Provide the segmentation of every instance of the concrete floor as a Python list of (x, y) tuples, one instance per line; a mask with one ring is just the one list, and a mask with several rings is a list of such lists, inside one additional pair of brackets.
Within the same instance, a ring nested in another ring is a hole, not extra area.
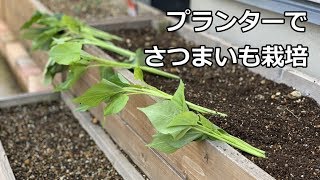
[(3, 57), (0, 56), (0, 98), (2, 97), (15, 95), (21, 93), (22, 91), (17, 83), (15, 78), (14, 77), (14, 76), (10, 70), (10, 69), (3, 58)]

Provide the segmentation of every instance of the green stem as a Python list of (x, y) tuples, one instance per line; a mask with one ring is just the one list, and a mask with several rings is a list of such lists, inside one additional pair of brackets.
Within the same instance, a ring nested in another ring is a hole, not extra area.
[(222, 117), (227, 117), (227, 114), (216, 111), (200, 106), (187, 101), (186, 100), (186, 104), (192, 109), (197, 111), (201, 113), (207, 113), (214, 114), (218, 115)]
[[(161, 98), (166, 99), (172, 99), (173, 96), (155, 88), (154, 89), (150, 89), (144, 88), (143, 89), (139, 88), (129, 87), (125, 87), (126, 91), (131, 92), (143, 94), (150, 95)], [(228, 116), (227, 115), (223, 113), (208, 109), (192, 103), (188, 101), (186, 101), (186, 102), (190, 109), (194, 110), (201, 113), (211, 114), (218, 115), (224, 117)]]
[(204, 131), (202, 126), (198, 127), (194, 127), (192, 128), (198, 131), (210, 136), (212, 138), (217, 139), (221, 141), (225, 142), (243, 151), (258, 157), (262, 157), (265, 158), (265, 152), (254, 147), (247, 143), (246, 143), (238, 138), (234, 137), (234, 136), (222, 134), (220, 133), (216, 133), (211, 130), (209, 131), (205, 130)]
[(180, 79), (180, 77), (176, 75), (169, 73), (168, 73), (164, 71), (153, 68), (146, 66), (140, 66), (140, 67), (142, 70), (150, 73), (159, 75), (164, 77), (176, 79)]
[[(265, 152), (259, 149), (252, 146), (246, 142), (229, 134), (228, 133), (224, 134), (220, 132), (219, 133), (225, 137), (226, 138), (227, 138), (232, 141), (232, 140), (236, 139), (236, 142), (239, 142), (247, 146), (249, 146), (259, 152), (264, 153), (265, 153)], [(212, 129), (208, 128), (204, 126), (199, 126), (209, 132), (211, 131), (215, 131)]]
[(113, 67), (117, 67), (129, 69), (133, 69), (134, 68), (139, 66), (141, 68), (142, 70), (150, 73), (159, 75), (164, 77), (171, 78), (179, 79), (179, 76), (156, 69), (144, 66), (140, 66), (139, 65), (126, 63), (118, 62), (111, 60), (109, 60), (101, 58), (96, 57), (89, 54), (85, 52), (83, 52), (82, 56), (86, 58), (91, 59), (95, 61), (101, 63), (98, 65), (102, 66)]
[(84, 26), (82, 30), (82, 31), (86, 33), (90, 33), (90, 34), (95, 36), (95, 37), (107, 40), (115, 40), (122, 41), (122, 38), (118, 36), (114, 35), (111, 34), (97, 29), (95, 28), (93, 28), (89, 26)]
[(129, 50), (118, 47), (110, 43), (107, 43), (103, 41), (97, 39), (90, 41), (90, 44), (95, 45), (107, 50), (118, 54), (123, 56), (131, 58), (131, 57), (135, 57), (136, 55), (135, 53)]

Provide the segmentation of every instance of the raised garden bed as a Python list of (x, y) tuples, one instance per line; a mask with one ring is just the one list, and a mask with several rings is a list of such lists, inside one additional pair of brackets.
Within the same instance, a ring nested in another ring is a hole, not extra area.
[[(229, 117), (224, 119), (222, 118), (210, 117), (211, 120), (221, 127), (258, 147), (267, 151), (268, 159), (260, 159), (245, 155), (276, 178), (315, 178), (319, 176), (320, 171), (317, 163), (319, 160), (319, 124), (320, 126), (319, 115), (320, 109), (318, 103), (314, 100), (308, 97), (303, 96), (297, 91), (283, 84), (278, 84), (253, 73), (239, 65), (234, 66), (229, 65), (224, 68), (208, 67), (201, 69), (196, 69), (189, 65), (181, 68), (164, 67), (164, 71), (173, 72), (180, 75), (186, 83), (187, 97), (190, 101), (227, 113)], [(128, 49), (134, 50), (138, 48), (150, 48), (154, 43), (162, 47), (185, 47), (190, 49), (193, 44), (176, 35), (156, 30), (163, 21), (153, 22), (154, 27), (151, 29), (147, 23), (139, 29), (131, 29), (125, 28), (118, 30), (117, 25), (109, 26), (105, 25), (105, 29), (110, 31), (117, 29), (114, 33), (125, 38), (125, 41), (116, 44)], [(145, 127), (145, 123), (132, 122), (134, 117), (140, 120), (144, 116), (133, 108), (146, 106), (146, 98), (141, 99), (134, 97), (132, 101), (127, 107), (126, 112), (121, 113), (122, 119), (128, 119), (127, 123), (129, 124), (148, 141), (146, 137), (151, 135)], [(168, 92), (173, 93), (178, 85), (178, 81), (171, 80), (148, 74), (146, 74), (146, 82)], [(202, 41), (205, 36), (200, 36), (196, 42), (203, 44), (212, 45), (213, 39)], [(91, 77), (84, 77), (83, 80), (90, 84), (96, 74), (91, 73)], [(176, 57), (167, 57), (167, 65), (170, 60), (175, 60)], [(180, 33), (186, 37), (191, 38), (184, 33)], [(132, 79), (126, 72), (127, 78)], [(127, 22), (126, 27), (131, 27)], [(304, 85), (309, 84), (306, 80)], [(185, 33), (189, 29), (184, 29)], [(210, 44), (206, 43), (212, 40)], [(109, 55), (116, 57), (114, 54)]]
[[(217, 67), (195, 68), (190, 64), (176, 68), (170, 66), (169, 61), (184, 58), (177, 56), (167, 56), (165, 59), (167, 66), (162, 69), (179, 75), (186, 84), (186, 98), (192, 102), (228, 114), (228, 118), (208, 117), (211, 121), (232, 134), (267, 152), (268, 159), (255, 158), (249, 155), (244, 154), (251, 160), (276, 178), (314, 178), (320, 176), (319, 162), (320, 158), (320, 108), (316, 101), (308, 97), (304, 97), (297, 91), (283, 84), (278, 84), (264, 78), (259, 75), (253, 73), (239, 65), (229, 65), (223, 68)], [(176, 34), (164, 32), (160, 33), (152, 28), (144, 28), (140, 29), (124, 29), (113, 32), (127, 41), (118, 43), (121, 47), (129, 49), (146, 48), (151, 48), (152, 44), (157, 44), (160, 48), (171, 47), (185, 47), (190, 51), (194, 45)], [(180, 81), (161, 77), (150, 74), (146, 74), (145, 79), (147, 83), (173, 95)]]
[[(91, 123), (90, 118), (86, 113), (80, 113), (75, 111), (75, 107), (71, 102), (72, 97), (65, 93), (60, 100), (59, 94), (46, 93), (21, 95), (0, 100), (0, 138), (4, 148), (0, 150), (1, 156), (0, 167), (0, 177), (6, 177), (10, 179), (24, 179), (28, 178), (32, 179), (45, 178), (70, 178), (74, 179), (81, 178), (96, 178), (100, 179), (104, 178), (113, 179), (143, 179), (141, 175), (116, 147), (110, 139), (98, 126)], [(10, 166), (6, 159), (1, 157), (5, 155), (9, 158)], [(121, 175), (115, 170), (118, 169)], [(104, 155), (106, 154), (110, 160)]]
[[(115, 116), (104, 118), (102, 114), (102, 106), (91, 111), (101, 122), (102, 125), (115, 140), (141, 169), (145, 171), (148, 176), (152, 178), (175, 179), (183, 178), (198, 179), (203, 179), (207, 177), (212, 177), (224, 179), (272, 179), (272, 177), (225, 143), (208, 141), (197, 143), (193, 143), (171, 155), (166, 155), (145, 147), (145, 144), (150, 142), (154, 131), (150, 123), (142, 113), (135, 108), (142, 107), (152, 104), (155, 100), (146, 96), (132, 96), (125, 110)], [(242, 107), (245, 112), (238, 112), (238, 107), (233, 107), (229, 105), (235, 96), (239, 96), (240, 91), (241, 95), (237, 101), (239, 105), (244, 106), (242, 102), (249, 101), (259, 102), (258, 106), (268, 105), (278, 105), (279, 101), (281, 106), (277, 111), (288, 121), (297, 117), (297, 110), (292, 108), (296, 108), (296, 102), (300, 99), (300, 102), (313, 105), (317, 107), (317, 104), (305, 97), (296, 99), (291, 101), (288, 94), (294, 91), (283, 85), (279, 86), (272, 82), (250, 73), (239, 66), (227, 67), (225, 71), (214, 69), (218, 72), (213, 72), (212, 68), (201, 69), (204, 77), (208, 77), (205, 82), (196, 82), (196, 86), (204, 86), (207, 82), (224, 83), (225, 87), (213, 86), (219, 91), (211, 94), (211, 98), (216, 97), (213, 102), (217, 101), (222, 104), (216, 104), (212, 107), (221, 111), (225, 111), (243, 123), (248, 123), (242, 118), (247, 114), (247, 116), (253, 118), (258, 116), (252, 110), (262, 110), (256, 107)], [(178, 32), (189, 41), (194, 41), (195, 44), (204, 44), (210, 46), (219, 46), (225, 49), (231, 45), (217, 38), (201, 33), (196, 36), (193, 33), (191, 28), (185, 27)], [(284, 82), (294, 83), (298, 84), (297, 88), (305, 86), (310, 87), (310, 79), (306, 79), (298, 74), (291, 71), (276, 69), (264, 72), (272, 72), (273, 79), (280, 80)], [(78, 95), (82, 94), (85, 90), (99, 80), (99, 76), (97, 70), (91, 69), (73, 89), (74, 94)], [(231, 124), (224, 119), (213, 119), (214, 122), (218, 122), (220, 126), (226, 127), (230, 131), (241, 137), (246, 138), (259, 146), (263, 147), (264, 144), (255, 139), (246, 135), (246, 131), (241, 131), (239, 135), (234, 133), (240, 132)], [(118, 23), (107, 24), (98, 26), (103, 29), (112, 30), (127, 27), (135, 27), (129, 21), (124, 24)], [(165, 27), (167, 20), (154, 21), (139, 23), (140, 27), (146, 27), (151, 25), (156, 29), (160, 27)], [(137, 83), (130, 72), (125, 70), (120, 71), (131, 83)], [(95, 48), (89, 47), (87, 50), (93, 54), (107, 57), (109, 56)], [(188, 67), (185, 69), (169, 68), (169, 71), (188, 75)], [(313, 97), (318, 98), (315, 90), (319, 90), (319, 84), (314, 83), (310, 92)], [(317, 109), (314, 109), (313, 120), (313, 127), (317, 128)], [(298, 175), (292, 174), (295, 178), (299, 178), (318, 176), (318, 174)], [(191, 94), (186, 95), (195, 102), (204, 103), (199, 101), (199, 96), (195, 97)], [(274, 117), (267, 112), (265, 122), (272, 122)], [(184, 77), (187, 82), (187, 88), (190, 93), (190, 85), (194, 80)], [(229, 91), (228, 84), (237, 86), (237, 91)], [(242, 127), (256, 126), (259, 130), (260, 121), (256, 124), (251, 124)], [(146, 81), (156, 84), (151, 80), (156, 78), (149, 76)], [(173, 87), (166, 86), (168, 92), (173, 91)], [(295, 164), (289, 164), (286, 168), (290, 169)], [(227, 90), (228, 96), (224, 95), (222, 90)], [(221, 76), (227, 74), (231, 75), (229, 78)], [(209, 98), (209, 102), (203, 102), (208, 105), (212, 104)], [(245, 85), (251, 88), (241, 89)], [(269, 87), (269, 91), (260, 87)], [(203, 92), (202, 97), (210, 93)], [(281, 104), (286, 98), (287, 104)], [(253, 88), (258, 86), (259, 83), (259, 88), (255, 91)], [(256, 72), (263, 73), (259, 68)], [(237, 77), (238, 72), (243, 78)], [(250, 91), (254, 92), (254, 96), (251, 96)], [(289, 110), (283, 110), (281, 107), (285, 107)], [(320, 158), (315, 156), (315, 162)], [(266, 134), (259, 134), (258, 138)], [(294, 79), (294, 81), (289, 82), (289, 79)], [(139, 47), (145, 46), (145, 44), (141, 44)], [(319, 173), (314, 167), (315, 173)], [(211, 75), (217, 79), (207, 76)], [(195, 72), (190, 71), (195, 76)], [(126, 138), (130, 136), (130, 141)], [(268, 148), (278, 148), (278, 146)], [(286, 174), (290, 178), (291, 174)], [(166, 41), (163, 45), (167, 46)], [(167, 82), (165, 79), (160, 81)], [(318, 132), (318, 129), (312, 132)], [(277, 174), (271, 174), (276, 177)], [(272, 89), (276, 87), (276, 91)], [(295, 120), (294, 124), (298, 124)], [(163, 174), (167, 174), (164, 178)]]
[[(173, 154), (164, 154), (145, 147), (145, 145), (151, 141), (152, 136), (155, 132), (150, 122), (136, 107), (144, 107), (155, 102), (155, 100), (147, 96), (131, 96), (129, 102), (123, 111), (117, 115), (105, 118), (103, 116), (103, 105), (90, 111), (100, 120), (102, 125), (113, 138), (115, 141), (150, 178), (177, 179), (183, 179), (187, 178), (196, 179), (200, 179), (208, 177), (213, 177), (231, 179), (237, 178), (254, 179), (271, 179), (273, 178), (232, 148), (224, 143), (218, 142), (207, 141), (199, 143), (192, 143)], [(72, 91), (77, 96), (82, 94), (86, 89), (94, 84), (98, 81), (98, 71), (91, 69), (75, 86)], [(130, 72), (126, 70), (119, 70), (130, 82), (137, 83)], [(107, 56), (99, 49), (88, 47), (87, 51), (95, 55)], [(126, 139), (130, 136), (130, 142)], [(219, 166), (214, 165), (219, 162)], [(162, 176), (165, 172), (166, 176)]]

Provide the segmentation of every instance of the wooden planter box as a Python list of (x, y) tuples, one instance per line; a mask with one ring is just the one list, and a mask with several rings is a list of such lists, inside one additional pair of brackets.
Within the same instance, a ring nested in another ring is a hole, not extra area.
[[(209, 179), (213, 177), (219, 179), (274, 179), (270, 175), (258, 167), (227, 144), (219, 142), (207, 141), (199, 143), (192, 143), (173, 154), (169, 155), (158, 152), (143, 146), (150, 142), (155, 132), (151, 124), (144, 114), (137, 109), (137, 107), (144, 107), (153, 104), (156, 100), (148, 96), (131, 96), (129, 102), (124, 110), (116, 116), (104, 118), (102, 113), (103, 106), (90, 111), (101, 121), (102, 126), (109, 132), (114, 139), (130, 156), (133, 160), (149, 177), (157, 179), (166, 179), (169, 177), (187, 179)], [(290, 69), (279, 69), (281, 68), (269, 69), (260, 67), (251, 70), (269, 79), (292, 86), (300, 91), (305, 95), (313, 97), (319, 104), (320, 100), (320, 88), (319, 81), (296, 70)], [(226, 49), (229, 47), (238, 48), (231, 44), (206, 33), (193, 34), (193, 28), (186, 25), (177, 32), (187, 40), (192, 41), (196, 44), (209, 46), (213, 47), (217, 46)], [(161, 28), (166, 24), (175, 22), (175, 20), (170, 18), (160, 18), (145, 22), (136, 23), (131, 21), (117, 22), (109, 22), (104, 25), (100, 25), (96, 27), (106, 31), (129, 28), (141, 28), (151, 26), (156, 29)], [(89, 87), (99, 81), (99, 74), (97, 69), (90, 69), (86, 75), (82, 77), (79, 83), (72, 90), (75, 95), (81, 95)], [(99, 49), (94, 47), (87, 47), (87, 51), (93, 54), (110, 59), (110, 56)], [(117, 70), (132, 83), (140, 83), (135, 81), (132, 73), (127, 70)], [(223, 55), (228, 56), (225, 51)], [(163, 177), (163, 173), (168, 175)], [(127, 140), (130, 136), (130, 141)]]
[[(98, 125), (91, 123), (91, 116), (87, 113), (79, 112), (76, 110), (76, 106), (72, 103), (73, 96), (68, 93), (59, 93), (43, 92), (41, 93), (35, 93), (23, 94), (4, 98), (0, 98), (0, 108), (6, 108), (10, 107), (43, 102), (48, 102), (52, 101), (59, 100), (63, 101), (66, 105), (72, 112), (74, 116), (78, 121), (83, 128), (88, 134), (95, 142), (96, 144), (105, 155), (112, 164), (119, 174), (125, 179), (140, 180), (144, 179), (142, 175), (125, 156), (118, 148), (114, 143), (108, 134)], [(16, 180), (7, 157), (4, 149), (0, 140), (0, 180)]]
[[(103, 113), (103, 105), (90, 111), (91, 113), (100, 120), (101, 124), (112, 137), (115, 141), (147, 175), (152, 179), (209, 179), (213, 178), (220, 179), (273, 179), (270, 175), (257, 166), (227, 144), (215, 141), (194, 142), (170, 155), (158, 152), (145, 146), (152, 140), (152, 135), (155, 134), (155, 130), (145, 115), (136, 108), (139, 107), (145, 107), (156, 102), (156, 99), (143, 95), (131, 96), (126, 108), (116, 115), (104, 118)], [(195, 36), (191, 27), (183, 27), (179, 33), (186, 39), (194, 42), (197, 44), (205, 44), (209, 46), (219, 46), (223, 48), (231, 45), (219, 39), (204, 33)], [(111, 30), (123, 28), (139, 28), (148, 26), (152, 26), (158, 28), (171, 21), (170, 20), (161, 18), (161, 19), (144, 22), (136, 23), (136, 21), (114, 22), (110, 22), (99, 26), (100, 29), (107, 30)], [(89, 69), (87, 73), (82, 77), (71, 91), (77, 96), (83, 94), (87, 89), (100, 80), (98, 69)], [(98, 56), (110, 59), (111, 57), (98, 48), (92, 47), (86, 47), (86, 51)], [(116, 70), (132, 83), (140, 83), (135, 81), (132, 73), (127, 70)]]
[[(101, 124), (114, 140), (146, 174), (150, 179), (275, 179), (246, 158), (237, 151), (225, 143), (207, 140), (202, 142), (194, 142), (170, 155), (160, 153), (145, 146), (146, 144), (150, 142), (155, 131), (146, 116), (136, 109), (136, 107), (144, 107), (153, 104), (156, 100), (148, 96), (131, 96), (129, 102), (124, 110), (120, 113), (110, 117), (104, 118), (103, 113), (103, 105), (90, 111), (91, 113), (100, 120)], [(319, 81), (291, 69), (270, 69), (259, 68), (251, 70), (277, 82), (281, 82), (294, 87), (299, 90), (305, 95), (309, 95), (320, 102), (320, 88)], [(142, 19), (129, 20), (119, 19), (105, 23), (97, 23), (93, 26), (105, 30), (110, 30), (122, 28), (139, 28), (147, 26), (152, 26), (156, 28), (162, 27), (168, 23), (177, 22), (173, 19), (167, 18), (153, 19), (154, 20), (146, 19)], [(193, 28), (186, 25), (177, 32), (186, 39), (200, 45), (205, 45), (213, 47), (218, 46), (225, 50), (229, 47), (238, 48), (231, 44), (217, 37), (204, 33), (193, 34)], [(99, 80), (99, 74), (97, 69), (90, 69), (80, 80), (71, 91), (75, 95), (80, 95)], [(15, 22), (23, 22), (29, 18), (35, 9), (47, 11), (35, 0), (25, 0), (24, 8), (30, 7), (25, 16), (14, 16), (20, 20)], [(95, 55), (107, 58), (111, 57), (99, 49), (94, 47), (86, 47), (87, 51)], [(120, 73), (132, 83), (139, 83), (134, 80), (132, 73), (126, 70), (116, 70)], [(26, 11), (22, 8), (18, 9), (11, 7), (11, 15), (15, 11)], [(45, 57), (37, 56), (43, 61)], [(22, 7), (23, 2), (19, 2)], [(18, 0), (11, 0), (13, 2)]]

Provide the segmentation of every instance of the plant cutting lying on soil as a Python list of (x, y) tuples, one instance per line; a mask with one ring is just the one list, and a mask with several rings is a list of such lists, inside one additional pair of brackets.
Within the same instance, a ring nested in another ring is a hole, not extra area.
[[(121, 40), (121, 38), (94, 28), (87, 25), (69, 16), (63, 15), (62, 14), (50, 15), (36, 12), (29, 21), (22, 26), (23, 34), (22, 34), (24, 38), (32, 40), (32, 49), (35, 50), (39, 49), (43, 50), (47, 50), (51, 49), (50, 53), (51, 55), (45, 70), (45, 81), (49, 84), (57, 73), (69, 70), (66, 81), (59, 85), (57, 89), (62, 90), (67, 89), (73, 85), (85, 71), (88, 65), (93, 66), (92, 61), (94, 61), (102, 66), (123, 68), (130, 69), (141, 70), (171, 78), (179, 78), (178, 76), (153, 68), (141, 65), (141, 62), (144, 58), (142, 53), (139, 49), (135, 52), (130, 51), (116, 46), (110, 40)], [(119, 63), (109, 60), (96, 57), (81, 50), (83, 45), (94, 45), (104, 49), (118, 54), (127, 58), (126, 62)]]
[[(162, 97), (164, 99), (168, 99), (145, 108), (140, 108), (141, 111), (145, 113), (157, 131), (158, 132), (149, 146), (166, 153), (172, 153), (189, 143), (195, 140), (202, 140), (208, 138), (214, 140), (221, 140), (250, 154), (260, 157), (264, 157), (264, 152), (252, 146), (237, 138), (230, 135), (220, 128), (214, 125), (201, 114), (196, 112), (206, 113), (206, 109), (200, 106), (196, 106), (193, 104), (185, 101), (184, 92), (184, 85), (181, 81), (177, 90), (173, 96), (167, 94), (152, 87), (128, 84), (126, 81), (119, 78), (121, 75), (118, 74), (111, 78), (109, 81), (105, 79), (91, 88), (81, 96), (75, 99), (75, 101), (90, 108), (98, 105), (103, 102), (107, 101), (107, 106), (104, 111), (105, 116), (117, 113), (124, 108), (129, 98), (129, 95), (138, 94), (145, 94), (158, 97)], [(188, 106), (193, 108), (194, 112), (189, 110)], [(217, 112), (212, 112), (213, 114), (217, 114)]]
[[(233, 65), (229, 64), (223, 68), (215, 65), (211, 67), (194, 68), (190, 62), (184, 66), (172, 67), (170, 61), (183, 58), (181, 55), (170, 54), (165, 57), (164, 62), (169, 64), (160, 69), (179, 75), (185, 83), (188, 90), (185, 95), (188, 100), (199, 105), (225, 112), (229, 115), (224, 118), (215, 116), (205, 115), (210, 121), (234, 135), (267, 152), (267, 159), (259, 158), (244, 153), (242, 154), (248, 158), (276, 179), (319, 179), (320, 173), (319, 161), (320, 157), (320, 106), (314, 99), (304, 96), (293, 88), (289, 87), (284, 84), (278, 84), (250, 71), (241, 65)], [(153, 44), (157, 44), (160, 49), (170, 47), (182, 47), (190, 50), (198, 45), (175, 33), (169, 32), (151, 27), (143, 27), (138, 29), (118, 29), (110, 32), (121, 37), (127, 41), (117, 41), (115, 44), (124, 48), (133, 49), (140, 48), (151, 49)], [(168, 79), (146, 73), (144, 75), (145, 82), (168, 93), (174, 93), (179, 83), (179, 80)]]
[[(129, 84), (120, 74), (113, 74), (112, 76), (102, 77), (101, 82), (91, 87), (81, 96), (74, 100), (81, 104), (81, 109), (85, 110), (96, 106), (103, 102), (107, 102), (107, 106), (104, 111), (105, 115), (115, 114), (122, 110), (129, 99), (129, 95), (138, 94), (144, 94), (159, 97), (165, 100), (140, 110), (146, 114), (158, 133), (154, 137), (153, 142), (148, 146), (167, 153), (171, 153), (193, 141), (206, 139), (219, 140), (223, 141), (241, 150), (258, 157), (265, 157), (265, 152), (254, 147), (241, 140), (226, 133), (226, 132), (209, 121), (201, 114), (211, 114), (221, 116), (226, 116), (225, 114), (208, 109), (185, 101), (184, 94), (184, 85), (181, 81), (179, 87), (173, 96), (172, 96), (149, 85), (135, 85)], [(39, 42), (44, 35), (47, 42), (38, 47), (49, 47), (51, 52), (49, 53), (50, 59), (47, 68), (47, 72), (53, 67), (61, 66), (68, 67), (71, 73), (65, 82), (64, 86), (58, 90), (66, 90), (79, 79), (85, 69), (94, 66), (104, 67), (134, 69), (134, 74), (136, 79), (143, 81), (143, 75), (142, 70), (164, 76), (169, 77), (177, 77), (177, 76), (155, 69), (139, 65), (139, 61), (142, 55), (132, 54), (125, 54), (130, 51), (119, 48), (113, 45), (109, 40), (120, 40), (120, 38), (107, 33), (105, 34), (100, 31), (90, 27), (70, 17), (62, 15), (44, 15), (38, 12), (22, 27), (27, 30), (25, 34), (31, 34), (35, 44), (39, 44)], [(129, 57), (129, 61), (134, 63), (117, 62), (96, 57), (82, 50), (83, 44), (87, 44), (94, 45), (119, 54)], [(30, 26), (34, 23), (40, 25), (45, 26), (45, 28), (35, 28)], [(61, 71), (53, 71), (51, 75)], [(98, 37), (92, 32), (98, 32)], [(53, 61), (54, 65), (50, 66)], [(42, 45), (49, 44), (47, 46)]]

